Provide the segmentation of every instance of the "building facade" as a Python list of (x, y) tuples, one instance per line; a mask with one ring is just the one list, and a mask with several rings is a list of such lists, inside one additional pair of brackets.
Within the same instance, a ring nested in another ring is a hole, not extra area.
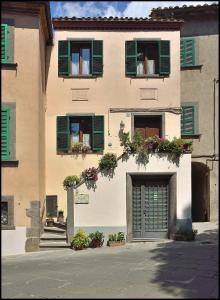
[(160, 9), (154, 9), (150, 15), (154, 18), (167, 18), (171, 17), (184, 19), (184, 24), (181, 30), (181, 102), (183, 111), (182, 118), (182, 126), (181, 133), (183, 137), (193, 139), (192, 168), (192, 217), (194, 222), (214, 221), (218, 220), (218, 200), (219, 196), (218, 185), (219, 150), (218, 146), (219, 140), (218, 130), (219, 126), (219, 99), (218, 95), (219, 81), (219, 23), (218, 18), (219, 4), (212, 4), (203, 6), (189, 7), (180, 7)]
[(45, 125), (46, 91), (50, 51), (52, 43), (52, 27), (49, 4), (48, 2), (2, 2), (2, 21), (1, 25), (2, 49), (1, 67), (2, 71), (2, 105), (1, 116), (2, 140), (1, 144), (2, 174), (1, 218), (2, 238), (2, 254), (18, 254), (39, 249), (40, 226), (43, 214), (45, 194)]
[[(105, 153), (114, 153), (118, 156), (122, 154), (119, 137), (121, 127), (132, 136), (136, 129), (141, 129), (147, 137), (157, 134), (168, 139), (180, 136), (180, 118), (181, 114), (180, 99), (180, 29), (182, 21), (172, 20), (97, 18), (53, 18), (54, 34), (54, 45), (51, 55), (47, 91), (46, 132), (46, 193), (48, 202), (54, 201), (53, 207), (64, 210), (65, 218), (67, 213), (67, 196), (62, 184), (65, 177), (69, 175), (80, 175), (87, 167), (97, 167), (100, 159)], [(150, 157), (148, 166), (139, 166), (132, 157), (126, 162), (119, 162), (113, 178), (107, 178), (100, 175), (95, 189), (90, 189), (84, 183), (76, 191), (74, 209), (74, 218), (75, 228), (83, 228), (87, 231), (101, 230), (105, 233), (113, 233), (120, 230), (126, 232), (127, 240), (160, 237), (167, 237), (181, 224), (191, 227), (191, 154), (183, 154), (178, 165), (170, 161), (165, 157)], [(144, 217), (144, 191), (150, 191), (155, 199), (160, 199), (165, 212), (165, 228), (161, 227), (158, 216)], [(91, 149), (87, 155), (75, 154), (71, 151), (75, 143), (81, 143)], [(150, 226), (159, 230), (144, 230)], [(137, 208), (132, 207), (135, 201)], [(154, 220), (149, 224), (150, 219)]]

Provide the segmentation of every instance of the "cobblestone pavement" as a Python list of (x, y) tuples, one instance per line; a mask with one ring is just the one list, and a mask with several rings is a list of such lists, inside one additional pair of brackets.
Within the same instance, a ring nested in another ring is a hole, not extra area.
[(193, 242), (183, 242), (163, 241), (128, 244), (126, 246), (113, 248), (105, 247), (98, 249), (89, 249), (81, 251), (74, 251), (70, 249), (30, 253), (2, 258), (2, 298), (100, 298), (204, 298), (209, 299), (218, 297), (218, 225), (210, 223), (195, 223), (194, 228), (199, 230), (197, 240)]

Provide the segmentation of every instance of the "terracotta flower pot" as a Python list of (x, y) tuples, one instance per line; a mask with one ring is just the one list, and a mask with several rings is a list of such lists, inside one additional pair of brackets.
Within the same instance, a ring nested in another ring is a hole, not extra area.
[(108, 241), (108, 246), (113, 247), (117, 246), (121, 246), (125, 245), (126, 241), (124, 240), (120, 241)]

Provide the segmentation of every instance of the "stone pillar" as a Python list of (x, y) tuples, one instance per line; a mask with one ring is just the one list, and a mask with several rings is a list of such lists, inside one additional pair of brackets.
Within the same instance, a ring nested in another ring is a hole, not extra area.
[(67, 189), (67, 243), (70, 243), (71, 237), (73, 237), (74, 233), (74, 191), (73, 187), (71, 187)]
[(31, 218), (31, 227), (27, 228), (26, 231), (26, 237), (27, 237), (25, 246), (25, 250), (26, 252), (39, 251), (40, 235), (40, 201), (31, 201), (30, 204), (31, 207), (28, 209), (26, 209), (26, 216)]

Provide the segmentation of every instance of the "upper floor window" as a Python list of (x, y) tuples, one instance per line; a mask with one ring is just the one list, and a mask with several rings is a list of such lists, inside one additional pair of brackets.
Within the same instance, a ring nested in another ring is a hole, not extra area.
[(64, 41), (59, 41), (58, 46), (58, 76), (90, 76), (92, 75), (97, 76), (102, 76), (103, 72), (103, 41), (99, 40), (62, 40)]
[(3, 63), (7, 63), (8, 61), (8, 25), (6, 24), (1, 24), (1, 62)]
[(9, 160), (10, 158), (10, 109), (8, 108), (2, 108), (1, 111), (1, 159), (4, 160)]
[(187, 135), (193, 135), (196, 133), (195, 126), (195, 109), (196, 111), (195, 105), (190, 105), (184, 104), (186, 105), (182, 105), (181, 123), (181, 134), (182, 136)]
[(12, 19), (2, 19), (1, 30), (1, 63), (4, 64), (10, 64), (14, 63), (14, 20)]
[(181, 67), (192, 66), (196, 65), (195, 64), (195, 39), (193, 38), (181, 38), (181, 43), (180, 47), (181, 55)]
[(86, 146), (93, 151), (100, 151), (104, 150), (104, 116), (98, 116), (93, 115), (89, 116), (57, 116), (57, 153), (67, 152), (71, 152), (72, 147), (80, 142), (84, 146)]
[(134, 77), (143, 76), (168, 76), (170, 73), (170, 41), (162, 40), (134, 40), (132, 41), (126, 41), (125, 46), (125, 51), (126, 55), (125, 57), (126, 75), (129, 76), (136, 76)]

